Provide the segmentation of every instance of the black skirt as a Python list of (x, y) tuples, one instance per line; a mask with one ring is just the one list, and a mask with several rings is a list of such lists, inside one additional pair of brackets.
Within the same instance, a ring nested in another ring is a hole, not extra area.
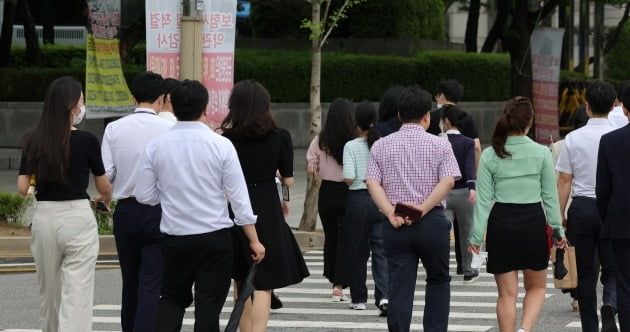
[(489, 216), (486, 240), (486, 245), (488, 253), (487, 272), (493, 274), (503, 273), (512, 271), (528, 269), (539, 271), (548, 268), (549, 254), (546, 227), (546, 218), (541, 203), (522, 204), (500, 203), (495, 203)]

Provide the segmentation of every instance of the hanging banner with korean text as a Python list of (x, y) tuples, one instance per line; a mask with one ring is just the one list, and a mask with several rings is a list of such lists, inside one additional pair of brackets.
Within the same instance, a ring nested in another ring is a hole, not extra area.
[(531, 39), (531, 51), (533, 80), (532, 81), (533, 101), (535, 112), (535, 139), (538, 143), (545, 144), (551, 144), (559, 139), (558, 106), (558, 92), (560, 69), (560, 63), (564, 29), (552, 28), (536, 28), (532, 34)]
[(85, 102), (89, 111), (116, 111), (121, 112), (128, 111), (133, 108), (133, 100), (122, 71), (119, 48), (120, 8), (121, 10), (120, 0), (88, 0), (89, 18), (86, 51), (86, 75)]
[[(234, 63), (234, 54), (236, 15), (237, 0), (214, 0), (212, 1), (203, 1), (203, 10), (200, 16), (203, 24), (202, 39), (202, 66), (201, 81), (208, 90), (209, 96), (209, 102), (207, 112), (207, 121), (211, 128), (217, 128), (228, 112), (227, 106), (231, 89), (233, 85)], [(182, 6), (180, 0), (146, 0), (146, 31), (147, 69), (158, 73), (165, 77), (180, 78), (180, 50)]]

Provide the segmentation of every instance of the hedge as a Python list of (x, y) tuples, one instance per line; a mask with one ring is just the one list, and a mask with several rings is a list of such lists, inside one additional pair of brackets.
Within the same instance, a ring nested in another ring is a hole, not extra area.
[[(454, 78), (460, 81), (465, 87), (464, 101), (504, 100), (509, 98), (509, 57), (503, 54), (480, 54), (444, 51), (423, 52), (415, 57), (376, 56), (334, 53), (324, 53), (322, 65), (322, 102), (330, 101), (337, 97), (342, 96), (358, 100), (379, 100), (382, 94), (389, 86), (397, 84), (419, 84), (432, 92), (440, 80)], [(236, 53), (235, 62), (235, 81), (250, 78), (256, 79), (268, 88), (274, 102), (308, 102), (310, 81), (310, 53), (295, 51), (267, 51), (238, 49)], [(64, 68), (26, 68), (0, 69), (0, 101), (43, 101), (46, 87), (51, 81), (60, 76), (69, 75), (84, 83), (84, 68), (62, 67)], [(124, 70), (128, 83), (143, 67), (128, 63)]]

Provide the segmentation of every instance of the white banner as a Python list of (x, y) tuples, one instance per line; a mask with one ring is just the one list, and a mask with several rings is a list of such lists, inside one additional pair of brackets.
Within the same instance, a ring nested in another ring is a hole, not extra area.
[[(203, 48), (201, 81), (208, 89), (210, 98), (208, 108), (208, 122), (212, 128), (217, 128), (220, 123), (228, 112), (227, 106), (231, 89), (233, 85), (236, 14), (237, 0), (214, 0), (203, 2), (204, 8), (201, 18), (203, 22), (202, 46)], [(180, 60), (179, 56), (181, 36), (181, 18), (183, 10), (180, 0), (146, 0), (146, 35), (147, 69), (158, 73), (165, 77), (179, 78), (180, 66)]]

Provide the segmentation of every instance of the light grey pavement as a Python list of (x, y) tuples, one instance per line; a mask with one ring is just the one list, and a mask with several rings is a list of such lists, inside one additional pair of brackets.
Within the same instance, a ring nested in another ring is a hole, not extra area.
[[(298, 228), (302, 214), (306, 188), (306, 149), (296, 149), (294, 152), (294, 174), (295, 181), (290, 191), (290, 213), (287, 219), (287, 222), (291, 228), (296, 229)], [(8, 158), (0, 159), (0, 191), (17, 193), (16, 183), (19, 165), (19, 159), (15, 158), (11, 158), (11, 169), (8, 169)], [(92, 180), (87, 192), (94, 197), (96, 194)], [(321, 230), (321, 224), (318, 220), (317, 228)]]

